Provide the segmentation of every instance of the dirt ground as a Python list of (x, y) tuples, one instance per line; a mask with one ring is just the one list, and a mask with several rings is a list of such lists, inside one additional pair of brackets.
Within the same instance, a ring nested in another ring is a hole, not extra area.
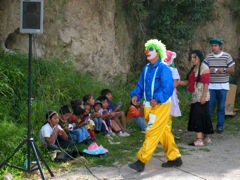
[[(202, 179), (207, 180), (240, 180), (240, 142), (239, 135), (231, 135), (225, 132), (222, 134), (213, 134), (211, 140), (212, 138), (212, 144), (201, 147), (191, 147), (184, 143), (177, 143), (181, 150), (183, 163), (182, 167), (176, 168), (162, 168), (161, 164), (166, 161), (163, 153), (155, 153), (148, 164), (147, 164), (144, 172), (138, 173), (128, 167), (128, 164), (120, 165), (116, 162), (113, 167), (94, 167), (90, 168), (90, 171), (84, 167), (78, 168), (68, 173), (62, 174), (57, 174), (51, 179), (66, 180), (87, 180), (85, 179), (93, 180), (97, 179), (106, 180), (120, 180), (125, 179), (129, 180), (138, 179), (147, 179), (156, 180), (160, 179), (171, 180), (187, 180), (198, 180)], [(189, 139), (193, 139), (194, 134), (186, 132), (181, 132), (183, 138)], [(158, 148), (161, 148), (160, 144)]]

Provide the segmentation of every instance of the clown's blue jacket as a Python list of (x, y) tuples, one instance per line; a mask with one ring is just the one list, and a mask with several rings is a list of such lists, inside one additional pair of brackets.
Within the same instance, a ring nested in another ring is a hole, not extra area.
[[(131, 91), (130, 96), (133, 97), (133, 96), (137, 96), (139, 101), (141, 100), (144, 95), (144, 88), (145, 90), (146, 101), (151, 101), (151, 99), (155, 99), (158, 103), (165, 103), (172, 95), (174, 88), (174, 84), (171, 71), (169, 67), (159, 59), (158, 61), (157, 61), (153, 64), (148, 64), (144, 67), (135, 89)], [(154, 89), (154, 91), (151, 90)], [(156, 75), (155, 73), (156, 70)]]

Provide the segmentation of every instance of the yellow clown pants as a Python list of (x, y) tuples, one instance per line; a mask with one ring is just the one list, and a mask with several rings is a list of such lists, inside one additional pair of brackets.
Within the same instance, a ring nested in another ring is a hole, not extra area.
[[(181, 157), (181, 155), (177, 146), (175, 142), (174, 137), (168, 124), (171, 119), (169, 118), (170, 112), (171, 102), (163, 104), (160, 104), (154, 107), (144, 107), (144, 115), (145, 119), (148, 124), (148, 128), (147, 128), (145, 136), (145, 140), (142, 147), (138, 152), (136, 156), (139, 160), (145, 164), (147, 164), (148, 163), (158, 144), (159, 143), (161, 143), (164, 149), (164, 152), (167, 160), (174, 160), (179, 157)], [(149, 125), (149, 114), (155, 116), (155, 121)]]
[(168, 122), (168, 127), (169, 125), (171, 131), (172, 127), (172, 116), (170, 114)]

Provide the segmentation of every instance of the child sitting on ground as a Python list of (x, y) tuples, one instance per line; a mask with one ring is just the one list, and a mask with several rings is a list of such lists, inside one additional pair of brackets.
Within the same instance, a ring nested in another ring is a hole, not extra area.
[(85, 102), (84, 105), (85, 113), (84, 111), (83, 121), (85, 121), (89, 123), (86, 125), (85, 126), (87, 129), (89, 133), (91, 138), (96, 138), (95, 135), (95, 130), (94, 132), (95, 127), (95, 123), (94, 122), (91, 118), (90, 114), (91, 106), (88, 102)]
[[(80, 99), (74, 99), (76, 100), (72, 100), (70, 103), (72, 110), (74, 110), (77, 106), (81, 106), (83, 109), (83, 101)], [(77, 118), (74, 114), (73, 112), (71, 116), (70, 115), (70, 119), (72, 122), (76, 121)]]
[(78, 143), (82, 142), (88, 139), (89, 137), (90, 139), (90, 136), (85, 126), (86, 125), (90, 122), (84, 121), (83, 122), (83, 118), (85, 110), (79, 105), (80, 106), (78, 106), (73, 110), (74, 114), (75, 115), (77, 119), (76, 120), (76, 129), (73, 131), (77, 131), (79, 135), (78, 139)]
[[(127, 137), (128, 136), (130, 135), (126, 132), (126, 119), (125, 114), (122, 110), (121, 112), (122, 103), (120, 102), (119, 101), (117, 108), (115, 108), (112, 102), (112, 91), (109, 89), (103, 89), (101, 92), (101, 96), (106, 96), (108, 100), (108, 106), (107, 108), (109, 112), (111, 112), (112, 117), (111, 118), (116, 121), (116, 122)], [(120, 121), (119, 119), (120, 117)]]
[(69, 139), (72, 139), (75, 143), (78, 142), (78, 135), (76, 131), (74, 133), (73, 129), (76, 127), (76, 123), (70, 123), (70, 118), (73, 113), (71, 111), (67, 105), (63, 105), (62, 107), (61, 105), (59, 112), (60, 114), (59, 119), (59, 124), (64, 130), (67, 134)]
[(93, 95), (91, 94), (86, 94), (85, 96), (84, 94), (83, 101), (85, 104), (86, 102), (90, 104), (92, 108), (94, 106), (94, 102), (95, 100)]
[[(104, 98), (100, 97), (99, 96), (95, 102), (96, 103), (95, 108), (96, 112), (98, 109), (98, 112), (100, 115), (99, 119), (100, 117), (102, 120), (102, 131), (104, 132), (104, 136), (106, 137), (110, 137), (111, 135), (113, 136), (116, 134), (112, 132), (112, 125), (113, 125), (111, 120), (109, 119), (109, 115), (107, 113), (105, 109), (103, 109)], [(100, 105), (100, 110), (99, 108)]]
[(55, 111), (48, 111), (46, 114), (46, 121), (41, 128), (39, 133), (39, 137), (43, 146), (45, 146), (50, 150), (54, 150), (59, 149), (59, 147), (63, 148), (67, 148), (73, 146), (74, 142), (71, 140), (69, 140), (67, 135), (65, 132), (58, 123), (59, 123), (59, 117), (57, 112)]
[[(110, 140), (114, 138), (110, 137), (112, 136), (110, 135), (115, 136), (115, 135), (108, 127), (105, 120), (102, 119), (103, 115), (102, 116), (103, 111), (102, 106), (102, 102), (99, 100), (95, 100), (94, 107), (94, 114), (93, 112), (94, 117), (93, 119), (96, 124), (96, 126), (95, 130), (98, 132), (103, 131), (105, 137), (107, 137), (110, 144), (120, 144), (120, 142), (113, 142)], [(110, 130), (110, 134), (109, 132)]]
[(130, 106), (127, 113), (127, 119), (128, 119), (132, 122), (136, 122), (141, 129), (142, 131), (140, 132), (145, 133), (145, 131), (147, 127), (147, 125), (144, 119), (143, 108), (141, 105), (140, 101), (136, 102), (136, 105), (133, 104), (131, 100)]
[(115, 135), (112, 131), (112, 129), (116, 132), (117, 132), (119, 136), (124, 137), (126, 137), (130, 135), (125, 133), (124, 133), (117, 123), (116, 124), (116, 120), (112, 120), (111, 118), (113, 117), (113, 113), (108, 111), (108, 109), (107, 108), (109, 103), (107, 97), (105, 96), (101, 96), (96, 99), (100, 101), (101, 101), (102, 105), (102, 110), (101, 108), (100, 112), (102, 115), (102, 119), (105, 120), (106, 124), (107, 124), (109, 129), (109, 133), (114, 136)]
[(94, 122), (95, 126), (95, 131), (98, 132), (103, 131), (105, 136), (107, 133), (108, 135), (108, 129), (106, 124), (101, 117), (102, 117), (101, 111), (102, 107), (102, 105), (101, 101), (97, 100), (95, 100), (93, 108), (94, 112), (91, 115), (92, 118)]

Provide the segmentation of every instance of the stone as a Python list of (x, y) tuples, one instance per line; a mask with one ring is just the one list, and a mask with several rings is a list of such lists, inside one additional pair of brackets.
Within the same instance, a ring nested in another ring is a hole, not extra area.
[(8, 172), (7, 174), (3, 176), (3, 180), (13, 180), (13, 179), (12, 175)]

